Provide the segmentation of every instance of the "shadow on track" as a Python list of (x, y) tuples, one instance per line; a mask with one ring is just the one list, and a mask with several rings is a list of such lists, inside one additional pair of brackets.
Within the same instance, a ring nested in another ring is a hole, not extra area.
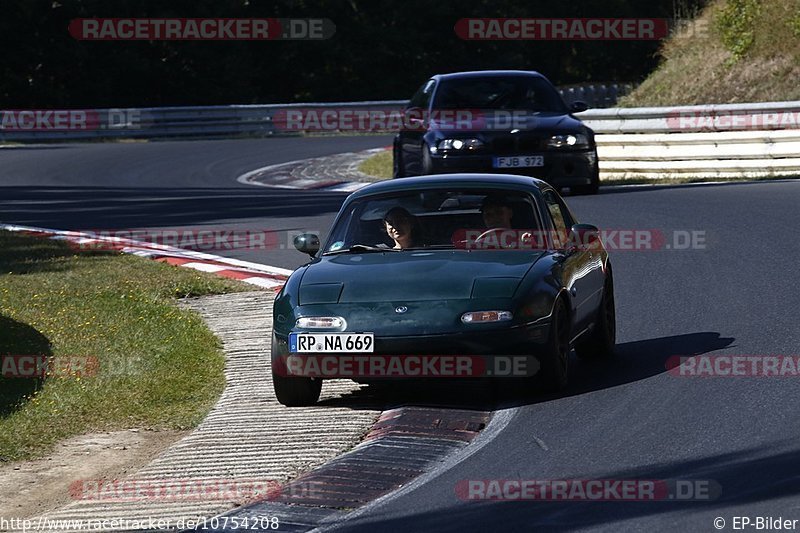
[(250, 187), (232, 188), (119, 188), (85, 187), (5, 187), (0, 205), (0, 222), (68, 230), (105, 230), (210, 224), (218, 225), (227, 220), (276, 217), (297, 218), (336, 213), (347, 194), (342, 192), (304, 191)]
[(566, 390), (556, 394), (543, 395), (531, 390), (524, 390), (507, 380), (500, 378), (490, 381), (432, 381), (425, 383), (396, 380), (379, 385), (368, 385), (349, 395), (325, 401), (319, 404), (357, 409), (384, 409), (402, 406), (421, 406), (481, 410), (490, 410), (534, 404), (605, 389), (649, 378), (667, 371), (667, 361), (674, 356), (695, 356), (724, 348), (732, 344), (734, 339), (712, 332), (700, 332), (618, 344), (614, 358), (602, 361), (581, 361), (573, 357), (570, 362), (570, 385)]
[(649, 530), (645, 524), (621, 523), (626, 520), (665, 516), (660, 524), (664, 530), (687, 530), (685, 524), (674, 524), (682, 511), (707, 511), (710, 515), (705, 523), (701, 523), (699, 518), (694, 518), (691, 530), (701, 531), (712, 530), (712, 521), (715, 513), (727, 518), (730, 514), (729, 506), (752, 505), (778, 498), (798, 498), (800, 490), (797, 480), (800, 475), (800, 452), (793, 448), (794, 442), (777, 443), (768, 449), (754, 448), (728, 453), (722, 453), (695, 460), (656, 464), (640, 469), (602, 472), (593, 479), (688, 480), (714, 480), (721, 488), (721, 495), (717, 499), (680, 501), (674, 500), (648, 501), (572, 501), (562, 502), (524, 501), (475, 501), (433, 513), (425, 512), (416, 513), (411, 510), (400, 518), (382, 519), (379, 512), (356, 520), (344, 527), (336, 528), (336, 532), (353, 531), (408, 531), (408, 525), (413, 524), (416, 531), (561, 531), (596, 528), (605, 526), (611, 530)]

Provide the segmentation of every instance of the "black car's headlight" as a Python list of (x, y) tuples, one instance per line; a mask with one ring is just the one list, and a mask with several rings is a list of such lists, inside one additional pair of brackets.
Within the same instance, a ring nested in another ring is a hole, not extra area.
[(587, 135), (581, 134), (562, 134), (558, 135), (554, 135), (549, 138), (547, 142), (547, 148), (564, 149), (585, 149), (589, 148), (589, 140)]
[(434, 153), (440, 151), (469, 152), (484, 148), (484, 142), (476, 138), (465, 138), (463, 139), (446, 139), (439, 141), (436, 145), (431, 147), (431, 152)]

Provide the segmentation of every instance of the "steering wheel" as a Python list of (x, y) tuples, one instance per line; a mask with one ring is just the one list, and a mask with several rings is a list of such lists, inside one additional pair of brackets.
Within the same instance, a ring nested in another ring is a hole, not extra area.
[[(495, 234), (499, 234), (501, 232), (507, 231), (508, 228), (504, 228), (496, 227), (497, 228), (492, 228), (485, 231), (482, 234), (475, 238), (475, 244), (478, 244), (486, 240), (491, 236)], [(499, 239), (499, 235), (497, 235), (495, 239)]]
[[(485, 231), (474, 240), (474, 244), (478, 246), (487, 241), (489, 245), (500, 248), (527, 249), (533, 245), (533, 234), (528, 230), (516, 230), (508, 228), (496, 227)], [(511, 243), (504, 243), (502, 239), (502, 233), (512, 231), (514, 235)], [(488, 241), (490, 237), (494, 237), (492, 241)]]

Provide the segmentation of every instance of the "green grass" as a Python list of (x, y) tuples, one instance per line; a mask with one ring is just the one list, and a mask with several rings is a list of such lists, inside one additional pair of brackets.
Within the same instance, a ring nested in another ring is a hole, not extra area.
[(129, 428), (180, 429), (192, 428), (202, 420), (224, 388), (224, 359), (219, 342), (195, 313), (177, 308), (175, 297), (248, 290), (244, 284), (137, 257), (110, 253), (77, 253), (64, 243), (0, 230), (0, 355), (47, 355), (56, 363), (73, 358), (95, 357), (99, 364), (96, 374), (36, 379), (0, 377), (0, 462), (44, 456), (59, 440), (88, 432)]
[(712, 0), (694, 20), (693, 31), (678, 34), (665, 41), (660, 51), (662, 61), (659, 67), (629, 95), (620, 100), (622, 107), (687, 105), (696, 104), (800, 100), (800, 24), (800, 0)]
[(393, 170), (393, 156), (392, 152), (387, 150), (372, 156), (365, 160), (359, 165), (358, 170), (373, 177), (383, 179), (388, 179), (392, 178)]

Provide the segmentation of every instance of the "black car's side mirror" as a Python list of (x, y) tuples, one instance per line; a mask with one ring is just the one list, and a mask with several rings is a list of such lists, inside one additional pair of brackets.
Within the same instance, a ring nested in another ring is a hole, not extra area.
[(588, 103), (581, 101), (575, 101), (570, 104), (569, 108), (571, 113), (579, 113), (585, 111), (589, 109)]
[(320, 241), (318, 235), (307, 233), (301, 234), (294, 237), (293, 242), (296, 249), (301, 252), (309, 255), (313, 258), (319, 250), (320, 246)]
[(403, 125), (405, 129), (416, 130), (426, 127), (427, 123), (425, 112), (421, 107), (412, 106), (404, 109), (403, 114), (404, 121)]
[(566, 248), (568, 252), (583, 251), (591, 249), (597, 246), (600, 241), (599, 229), (595, 226), (590, 224), (576, 224), (571, 227)]

